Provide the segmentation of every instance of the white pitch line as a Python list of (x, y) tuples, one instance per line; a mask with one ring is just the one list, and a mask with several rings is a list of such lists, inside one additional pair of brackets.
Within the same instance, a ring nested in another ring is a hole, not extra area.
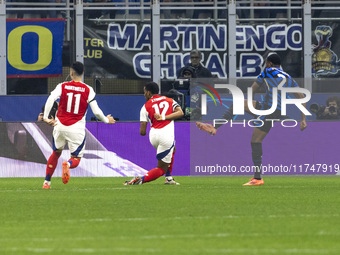
[(38, 188), (40, 189), (31, 189), (33, 190), (26, 189), (8, 190), (0, 190), (0, 192), (6, 193), (9, 192), (62, 192), (81, 191), (102, 190), (131, 190), (133, 189), (123, 188), (125, 187), (119, 188), (95, 188), (77, 189), (53, 189), (53, 186), (50, 191), (49, 189), (48, 191)]
[[(215, 238), (238, 237), (262, 237), (264, 238), (273, 236), (273, 234), (265, 233), (258, 233), (255, 232), (251, 233), (224, 233), (202, 234), (186, 234), (164, 235), (154, 235), (128, 236), (124, 236), (112, 237), (112, 239), (129, 240), (133, 239), (134, 240), (140, 239), (141, 240), (147, 239), (148, 240), (154, 240), (165, 239), (169, 240), (186, 239), (194, 239), (198, 240), (199, 239)], [(65, 239), (61, 238), (17, 238), (17, 240), (39, 242), (39, 243), (43, 242), (47, 242), (56, 241), (61, 242)], [(72, 240), (75, 241), (92, 241), (106, 239), (111, 239), (104, 237), (73, 237)], [(314, 233), (310, 233), (308, 234), (316, 237), (321, 236), (329, 236), (334, 237), (340, 235), (340, 233), (328, 232), (322, 231)], [(279, 237), (288, 236), (305, 236), (307, 233), (283, 233), (279, 232), (274, 235)], [(4, 238), (0, 240), (0, 242), (6, 243), (14, 239)]]
[[(265, 219), (274, 218), (321, 218), (319, 217), (326, 218), (336, 218), (340, 217), (340, 214), (321, 215), (315, 214), (301, 214), (299, 215), (293, 214), (289, 215), (263, 215), (259, 216), (253, 215), (236, 215), (214, 216), (209, 216), (175, 217), (171, 217), (166, 219), (170, 221), (194, 220), (201, 220), (224, 219), (228, 219), (232, 220), (237, 219), (244, 219), (261, 218)], [(56, 222), (61, 222), (61, 221), (70, 223), (85, 222), (103, 222), (134, 221), (138, 221), (159, 220), (163, 220), (163, 218), (138, 217), (137, 217), (133, 218), (115, 218), (93, 219), (76, 219), (48, 220), (49, 224)], [(27, 223), (33, 223), (37, 222), (41, 223), (44, 221), (41, 219), (37, 220), (31, 219), (33, 220), (26, 220)], [(4, 224), (9, 224), (16, 223), (19, 221), (13, 220), (4, 222)]]
[(237, 254), (235, 253), (242, 254), (328, 254), (336, 252), (335, 250), (325, 249), (301, 249), (297, 248), (287, 249), (269, 249), (243, 248), (235, 249), (231, 248), (229, 249), (207, 249), (197, 250), (199, 249), (189, 250), (197, 253), (202, 252), (216, 254)]
[[(229, 248), (211, 249), (207, 248), (201, 249), (181, 249), (180, 247), (176, 247), (175, 253), (188, 254), (198, 253), (213, 254), (300, 254), (336, 254), (339, 250), (331, 249), (313, 249), (291, 248), (287, 249), (265, 248), (260, 249), (256, 248)], [(167, 247), (161, 248), (145, 248), (141, 247), (131, 248), (122, 247), (102, 248), (75, 248), (63, 249), (41, 248), (22, 248), (15, 247), (7, 249), (0, 248), (0, 250), (11, 251), (27, 251), (37, 253), (71, 253), (89, 254), (108, 253), (120, 252), (131, 253), (140, 253), (144, 254), (153, 253), (161, 254), (166, 251), (168, 251)]]
[[(44, 192), (54, 192), (64, 191), (68, 192), (73, 191), (79, 191), (104, 190), (136, 190), (125, 187), (117, 188), (89, 188), (79, 189), (75, 188), (71, 189), (53, 189), (53, 187), (52, 186), (51, 190), (46, 191), (39, 188), (35, 189), (26, 189), (6, 190), (0, 190), (0, 192), (5, 192), (3, 193), (10, 192), (35, 192), (39, 191)], [(296, 186), (273, 186), (267, 187), (267, 186), (263, 188), (270, 189), (275, 189), (280, 188), (278, 189), (285, 188), (296, 188)], [(325, 188), (332, 189), (337, 188), (337, 186), (328, 186)], [(310, 186), (300, 186), (297, 188), (310, 188)], [(223, 188), (231, 189), (235, 189), (235, 187), (225, 187)], [(187, 187), (188, 189), (193, 188), (197, 189), (195, 188), (199, 187), (197, 186), (193, 187)], [(248, 188), (242, 187), (239, 188), (242, 189), (246, 189)], [(216, 188), (221, 188), (218, 186), (216, 186)]]

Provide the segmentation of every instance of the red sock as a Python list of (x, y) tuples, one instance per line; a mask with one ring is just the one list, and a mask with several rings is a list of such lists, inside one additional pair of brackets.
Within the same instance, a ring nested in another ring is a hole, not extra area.
[(47, 162), (46, 172), (46, 176), (45, 180), (48, 181), (50, 181), (53, 174), (56, 168), (58, 161), (59, 158), (61, 154), (61, 152), (53, 151), (52, 155), (49, 158)]
[(75, 168), (79, 165), (80, 161), (80, 159), (76, 158), (71, 158), (67, 161), (70, 163), (70, 167), (71, 169)]
[(148, 182), (155, 180), (164, 174), (164, 170), (158, 167), (156, 168), (155, 168), (149, 171), (143, 178), (143, 183)]
[(175, 151), (174, 149), (172, 156), (171, 162), (169, 166), (168, 170), (171, 176), (171, 174), (172, 170), (174, 161), (174, 157)]

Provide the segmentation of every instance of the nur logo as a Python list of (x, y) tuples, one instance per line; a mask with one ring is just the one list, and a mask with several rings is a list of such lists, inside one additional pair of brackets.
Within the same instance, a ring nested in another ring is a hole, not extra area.
[(217, 105), (217, 103), (214, 96), (208, 89), (210, 89), (217, 97), (221, 105), (222, 105), (222, 101), (219, 95), (215, 89), (211, 86), (207, 84), (200, 82), (198, 82), (200, 85), (206, 87), (206, 88), (199, 87), (200, 89), (206, 93), (201, 95), (201, 113), (202, 115), (206, 115), (207, 113), (207, 94), (211, 97), (216, 107)]
[[(307, 116), (310, 116), (311, 114), (304, 106), (303, 104), (308, 102), (311, 98), (311, 94), (308, 90), (304, 88), (294, 87), (280, 87), (272, 89), (273, 99), (272, 105), (270, 109), (262, 110), (255, 109), (253, 105), (253, 95), (252, 88), (248, 86), (247, 93), (248, 96), (246, 100), (241, 89), (234, 85), (228, 84), (214, 84), (214, 88), (213, 87), (206, 84), (201, 84), (207, 87), (215, 93), (219, 100), (222, 106), (222, 101), (219, 95), (216, 91), (215, 88), (220, 89), (225, 89), (231, 93), (233, 100), (233, 115), (244, 115), (246, 103), (250, 113), (257, 115), (269, 115), (273, 113), (276, 109), (278, 104), (278, 91), (282, 92), (281, 93), (281, 113), (284, 117), (287, 114), (286, 109), (288, 104), (292, 104), (296, 106), (299, 110)], [(216, 106), (217, 105), (216, 101), (211, 93), (206, 89), (201, 88), (206, 94), (201, 94), (201, 115), (207, 115), (207, 94), (210, 95), (214, 101)], [(301, 93), (306, 96), (303, 98), (297, 98), (293, 99), (288, 97), (288, 93)]]

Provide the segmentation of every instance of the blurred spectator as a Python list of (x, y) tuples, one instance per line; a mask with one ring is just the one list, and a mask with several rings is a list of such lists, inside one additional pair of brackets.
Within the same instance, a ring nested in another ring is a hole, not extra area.
[[(249, 0), (247, 3), (247, 0), (238, 0), (236, 4), (236, 11), (237, 17), (243, 19), (252, 18), (250, 13), (250, 11), (254, 5), (256, 7), (261, 7), (270, 6), (270, 4), (269, 3), (265, 3), (263, 2), (259, 3), (255, 2), (251, 7)], [(269, 16), (270, 10), (265, 8), (262, 8), (258, 9), (254, 9), (254, 16), (253, 18), (268, 18)], [(248, 9), (238, 9), (237, 7), (248, 7)]]
[[(268, 18), (269, 16), (269, 10), (265, 8), (260, 8), (262, 9), (255, 9), (254, 12), (254, 18)], [(266, 3), (254, 3), (254, 6), (260, 7), (264, 7), (270, 5)]]
[[(140, 10), (134, 10), (122, 9), (116, 11), (116, 18), (133, 18), (135, 15), (135, 18), (139, 18), (140, 16)], [(127, 7), (127, 8), (132, 7), (142, 7), (144, 6), (140, 4), (140, 0), (128, 0), (129, 4)], [(122, 3), (115, 6), (119, 7), (124, 7), (126, 6), (122, 4), (126, 2), (126, 0), (113, 0), (113, 2), (118, 3)], [(150, 16), (150, 10), (141, 10), (144, 11), (144, 15), (146, 15)], [(149, 0), (144, 0), (143, 3), (148, 3), (151, 1)], [(136, 4), (131, 4), (131, 3), (135, 3)]]
[[(35, 17), (36, 15), (40, 16), (38, 18), (57, 18), (58, 14), (57, 10), (52, 10), (54, 6), (48, 6), (51, 10), (47, 11), (36, 11), (32, 10), (20, 11), (12, 11), (7, 13), (10, 14), (16, 14), (16, 18), (24, 18), (24, 16), (26, 16), (25, 18), (37, 18)], [(7, 0), (7, 2), (16, 2), (35, 3), (40, 3), (44, 2), (51, 3), (65, 3), (65, 0)], [(18, 6), (17, 4), (15, 7), (19, 8), (26, 8), (24, 7), (31, 8), (35, 6), (22, 5)], [(7, 6), (10, 7), (14, 7), (14, 6)], [(62, 16), (65, 17), (65, 15)]]
[(200, 51), (196, 50), (192, 50), (190, 53), (190, 57), (191, 63), (177, 71), (177, 77), (183, 76), (184, 74), (184, 70), (188, 67), (192, 67), (194, 70), (194, 76), (198, 78), (208, 78), (212, 77), (212, 75), (210, 71), (201, 64), (201, 62), (202, 56)]
[[(16, 17), (15, 18), (21, 19), (23, 18), (25, 13), (27, 13), (27, 11), (17, 10), (15, 11), (8, 11), (7, 13), (11, 15), (13, 14), (15, 15), (16, 13)], [(22, 0), (7, 0), (7, 2), (28, 2), (30, 1)], [(6, 7), (15, 7), (19, 8), (28, 7), (26, 6), (13, 6), (9, 5)]]
[(287, 6), (287, 1), (285, 0), (277, 0), (283, 3), (281, 3), (269, 4), (272, 6), (277, 6), (277, 8), (271, 10), (270, 13), (270, 18), (286, 18), (287, 16), (287, 9), (282, 8), (283, 6)]
[[(194, 9), (189, 9), (184, 5), (178, 5), (178, 7), (183, 7), (183, 9), (177, 10), (171, 10), (171, 18), (173, 19), (186, 18), (188, 19), (193, 18), (194, 13)], [(182, 2), (180, 3), (187, 2), (193, 2), (193, 0), (165, 0), (168, 2)], [(187, 4), (189, 5), (187, 6), (194, 7), (194, 5)]]
[[(194, 11), (194, 18), (201, 19), (206, 19), (213, 18), (213, 10), (209, 9), (203, 10), (205, 9), (198, 9)], [(201, 8), (204, 7), (212, 7), (214, 6), (213, 3), (214, 0), (194, 0), (194, 2), (209, 2), (209, 4), (200, 5), (196, 5), (196, 6)]]
[[(106, 8), (102, 6), (103, 8), (103, 10), (87, 10), (85, 14), (84, 15), (86, 19), (97, 19), (95, 18), (104, 19), (113, 19), (115, 18), (116, 10), (110, 10), (104, 9)], [(86, 3), (103, 3), (116, 2), (113, 0), (84, 0), (84, 5), (86, 5)]]
[[(324, 4), (320, 4), (324, 1), (320, 0), (312, 0), (311, 3), (312, 3), (312, 7), (323, 7), (326, 5)], [(322, 10), (313, 10), (312, 13), (312, 17), (315, 18), (320, 17), (322, 13)]]
[(337, 96), (332, 96), (328, 98), (326, 102), (326, 106), (317, 104), (315, 103), (310, 106), (311, 113), (312, 112), (316, 114), (316, 118), (320, 120), (325, 119), (339, 119), (340, 111), (340, 98)]
[(186, 66), (188, 67), (185, 67), (180, 70), (183, 70), (179, 73), (178, 78), (190, 79), (191, 78), (196, 78), (195, 69), (195, 68), (191, 66)]
[[(170, 19), (171, 17), (171, 10), (169, 9), (165, 9), (167, 10), (162, 10), (160, 11), (161, 15), (161, 18), (164, 19)], [(171, 0), (160, 0), (160, 2), (164, 2), (164, 3), (168, 2), (169, 3), (173, 1)], [(170, 6), (164, 5), (164, 6), (168, 7), (172, 7)]]
[[(250, 17), (250, 9), (236, 9), (236, 10), (238, 17), (242, 19), (245, 18), (245, 19)], [(237, 6), (244, 7), (248, 7), (251, 5), (248, 3), (242, 3), (247, 0), (239, 0), (237, 4)]]
[[(222, 3), (218, 3), (218, 7), (226, 7), (223, 9), (218, 10), (218, 18), (222, 19), (226, 19), (228, 15), (227, 5), (223, 4), (226, 2), (223, 0), (216, 0), (219, 2), (224, 2)], [(236, 19), (238, 19), (243, 16), (242, 11), (244, 11), (238, 8), (238, 7), (242, 6), (237, 1), (236, 6)], [(248, 15), (247, 19), (249, 17)]]
[[(61, 17), (65, 18), (66, 16), (65, 10), (64, 12), (62, 12), (55, 10), (51, 10), (49, 11), (48, 12), (48, 18), (58, 18), (59, 14), (60, 14)], [(48, 3), (65, 3), (66, 0), (47, 0)], [(49, 8), (54, 8), (52, 7), (51, 7)]]
[[(58, 102), (55, 101), (49, 114), (48, 118), (51, 119), (55, 119), (56, 114), (58, 110)], [(43, 105), (42, 110), (42, 111), (38, 116), (37, 121), (43, 121), (43, 117), (44, 113), (45, 105)]]

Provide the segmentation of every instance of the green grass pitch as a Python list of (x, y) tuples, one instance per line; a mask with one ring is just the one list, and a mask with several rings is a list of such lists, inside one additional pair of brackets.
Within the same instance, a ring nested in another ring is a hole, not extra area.
[(0, 178), (0, 254), (54, 254), (160, 254), (164, 255), (193, 254), (317, 254), (340, 254), (340, 180), (337, 176), (319, 177), (266, 177), (264, 186), (244, 187), (240, 185), (248, 180), (248, 176), (222, 178), (176, 177), (181, 186), (167, 186), (163, 184), (164, 178), (139, 186), (122, 186), (123, 181), (131, 178), (71, 178), (68, 184), (64, 185), (60, 178), (52, 178), (52, 190), (42, 190), (43, 178)]

